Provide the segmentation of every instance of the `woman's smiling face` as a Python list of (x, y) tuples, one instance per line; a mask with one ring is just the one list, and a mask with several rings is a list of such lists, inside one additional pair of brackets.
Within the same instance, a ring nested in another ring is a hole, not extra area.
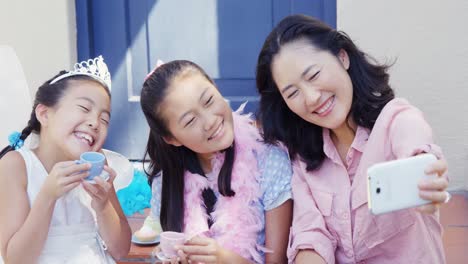
[(349, 113), (352, 104), (353, 88), (351, 80), (347, 71), (350, 65), (348, 54), (343, 49), (335, 56), (327, 51), (320, 50), (304, 39), (300, 39), (286, 44), (282, 46), (280, 52), (273, 58), (272, 67), (272, 72), (273, 78), (284, 100), (290, 109), (304, 120), (324, 128), (335, 129), (342, 126), (345, 122)]

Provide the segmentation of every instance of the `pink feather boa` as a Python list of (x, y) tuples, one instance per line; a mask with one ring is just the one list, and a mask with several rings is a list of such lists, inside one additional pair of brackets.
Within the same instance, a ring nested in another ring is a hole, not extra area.
[(263, 211), (259, 210), (258, 205), (261, 195), (259, 180), (260, 172), (257, 166), (257, 159), (253, 152), (261, 153), (265, 147), (259, 142), (260, 136), (258, 131), (253, 125), (249, 115), (241, 115), (237, 113), (243, 110), (241, 109), (233, 113), (234, 127), (235, 148), (236, 154), (232, 173), (231, 188), (236, 194), (232, 197), (219, 196), (215, 205), (214, 210), (211, 214), (213, 224), (210, 229), (207, 224), (208, 218), (202, 196), (202, 191), (208, 187), (218, 191), (217, 177), (224, 160), (224, 154), (218, 152), (212, 162), (213, 175), (206, 178), (200, 175), (185, 172), (184, 233), (190, 237), (201, 233), (215, 239), (220, 246), (236, 253), (247, 259), (260, 263), (264, 261), (261, 252), (267, 249), (257, 243), (258, 233), (263, 229), (262, 218)]

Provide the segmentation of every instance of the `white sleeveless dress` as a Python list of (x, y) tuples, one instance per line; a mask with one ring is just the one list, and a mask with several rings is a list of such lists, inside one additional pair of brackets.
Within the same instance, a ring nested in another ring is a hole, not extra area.
[[(72, 264), (79, 263), (102, 264), (115, 263), (111, 256), (107, 253), (105, 244), (97, 232), (97, 226), (95, 218), (95, 213), (91, 206), (91, 199), (81, 185), (80, 185), (57, 200), (50, 224), (48, 236), (38, 261), (40, 263), (54, 264), (63, 263)], [(40, 161), (34, 153), (25, 147), (16, 150), (21, 154), (25, 161), (27, 172), (27, 191), (30, 204), (31, 206), (36, 197), (48, 174)]]

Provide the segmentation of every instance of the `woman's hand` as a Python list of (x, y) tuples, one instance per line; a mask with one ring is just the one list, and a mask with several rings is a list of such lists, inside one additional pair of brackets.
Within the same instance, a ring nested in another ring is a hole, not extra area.
[(419, 190), (419, 196), (424, 199), (432, 201), (432, 203), (418, 207), (418, 210), (425, 213), (433, 213), (437, 211), (439, 206), (447, 200), (449, 195), (446, 190), (448, 186), (448, 179), (442, 176), (447, 172), (447, 162), (444, 160), (438, 160), (427, 167), (425, 171), (426, 174), (436, 174), (439, 176), (434, 179), (425, 179), (419, 182), (418, 186)]
[(116, 172), (111, 168), (105, 165), (104, 170), (109, 173), (110, 177), (107, 181), (103, 180), (102, 178), (98, 176), (93, 179), (97, 184), (92, 184), (83, 180), (83, 186), (87, 193), (91, 196), (92, 200), (91, 205), (93, 209), (97, 212), (101, 211), (106, 205), (109, 201), (109, 193), (112, 188), (112, 184), (116, 176)]
[(76, 187), (81, 183), (82, 179), (86, 178), (89, 174), (90, 164), (76, 164), (75, 161), (67, 161), (63, 162), (59, 162), (55, 164), (46, 179), (44, 184), (42, 188), (48, 196), (55, 200), (59, 198), (68, 192)]

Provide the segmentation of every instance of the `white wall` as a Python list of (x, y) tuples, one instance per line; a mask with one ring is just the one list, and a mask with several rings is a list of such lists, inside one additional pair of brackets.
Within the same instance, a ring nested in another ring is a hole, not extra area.
[(32, 97), (39, 85), (63, 69), (69, 69), (75, 62), (77, 58), (76, 51), (76, 33), (75, 10), (75, 1), (71, 0), (0, 0), (0, 44), (12, 46), (16, 52), (22, 65)]
[(468, 189), (468, 30), (466, 26), (468, 22), (468, 1), (462, 0), (441, 1), (437, 0), (395, 0), (389, 1), (367, 0), (337, 0), (337, 27), (350, 35), (362, 49), (381, 61), (396, 59), (396, 63), (391, 69), (391, 85), (396, 90), (397, 96), (406, 98), (425, 112), (427, 118), (433, 128), (437, 143), (441, 145), (448, 160), (451, 180), (450, 189)]

